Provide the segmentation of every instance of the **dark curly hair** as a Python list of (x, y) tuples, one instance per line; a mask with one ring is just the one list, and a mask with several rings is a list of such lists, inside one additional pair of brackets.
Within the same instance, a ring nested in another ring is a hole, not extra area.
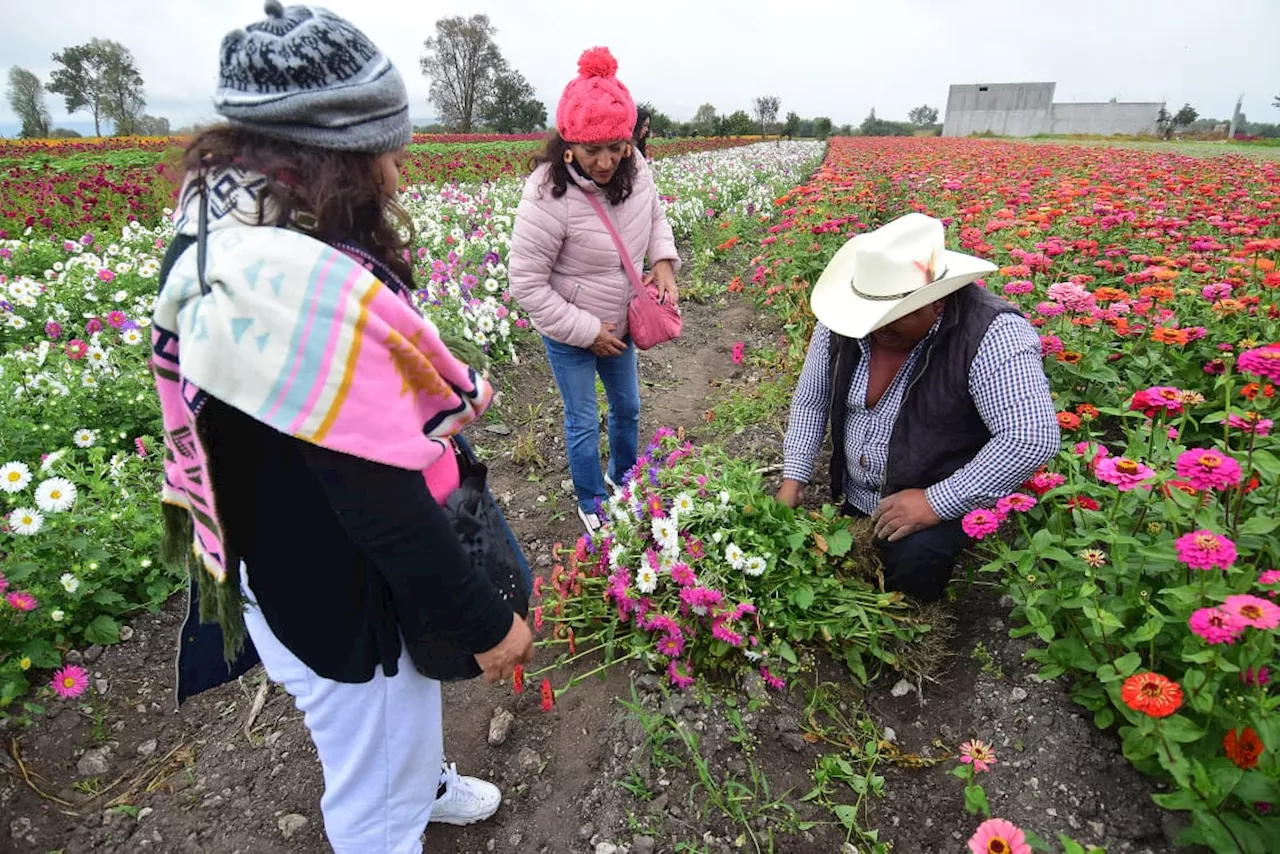
[[(240, 128), (222, 125), (201, 130), (189, 143), (182, 158), (182, 169), (189, 174), (230, 166), (259, 173), (266, 177), (267, 187), (260, 199), (256, 225), (292, 225), (331, 245), (344, 241), (353, 241), (388, 266), (408, 287), (413, 287), (412, 266), (404, 259), (404, 250), (412, 243), (413, 227), (409, 215), (380, 188), (374, 167), (376, 154), (336, 151), (283, 142)], [(278, 214), (267, 215), (268, 200), (278, 209)]]
[[(544, 163), (550, 164), (550, 181), (553, 198), (559, 199), (564, 196), (571, 181), (569, 173), (570, 165), (565, 162), (564, 155), (570, 148), (570, 143), (566, 142), (558, 133), (553, 133), (542, 153), (534, 157), (531, 164), (533, 168)], [(634, 143), (632, 153), (622, 159), (612, 179), (604, 188), (605, 195), (611, 205), (617, 205), (629, 198), (632, 193), (635, 169)]]

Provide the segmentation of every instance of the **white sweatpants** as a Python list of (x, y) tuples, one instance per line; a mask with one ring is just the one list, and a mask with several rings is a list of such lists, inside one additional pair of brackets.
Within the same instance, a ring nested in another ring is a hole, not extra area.
[(388, 679), (379, 666), (370, 682), (356, 684), (336, 682), (319, 676), (277, 640), (254, 601), (243, 566), (243, 586), (247, 604), (245, 624), (269, 677), (294, 697), (318, 752), (326, 786), (320, 802), (327, 837), (336, 854), (421, 854), (422, 837), (436, 798), (443, 760), (441, 695), (439, 682), (420, 675), (406, 653), (402, 651), (397, 675)]

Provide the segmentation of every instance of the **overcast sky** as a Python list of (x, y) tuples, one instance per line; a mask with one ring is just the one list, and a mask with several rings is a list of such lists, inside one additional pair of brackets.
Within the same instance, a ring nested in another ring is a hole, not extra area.
[[(1280, 121), (1271, 99), (1280, 92), (1280, 64), (1274, 43), (1280, 26), (1280, 0), (1226, 0), (1208, 5), (1198, 0), (874, 0), (645, 0), (328, 0), (325, 6), (349, 18), (391, 56), (407, 80), (414, 118), (435, 116), (419, 66), (424, 41), (439, 16), (487, 13), (497, 28), (501, 52), (532, 82), (551, 114), (583, 48), (608, 44), (620, 61), (620, 77), (639, 101), (650, 100), (676, 119), (688, 119), (702, 102), (712, 102), (721, 113), (748, 108), (753, 95), (777, 94), (783, 110), (857, 125), (874, 106), (880, 118), (904, 119), (909, 109), (924, 102), (944, 110), (950, 83), (1055, 81), (1058, 101), (1166, 101), (1175, 107), (1189, 101), (1203, 116), (1229, 117), (1236, 97), (1245, 92), (1245, 112), (1253, 121)], [(215, 85), (220, 40), (226, 32), (263, 17), (261, 1), (237, 0), (0, 0), (5, 33), (0, 43), (0, 66), (24, 65), (48, 81), (53, 51), (97, 37), (118, 40), (133, 51), (146, 82), (147, 113), (169, 118), (174, 128), (214, 118), (209, 99)], [(87, 121), (85, 112), (68, 119), (60, 96), (49, 96), (55, 123)], [(6, 102), (0, 105), (0, 129), (16, 120)]]

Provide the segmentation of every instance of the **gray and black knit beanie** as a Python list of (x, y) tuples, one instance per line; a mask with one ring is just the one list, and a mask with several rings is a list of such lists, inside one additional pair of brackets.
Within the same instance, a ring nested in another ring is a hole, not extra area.
[(279, 0), (266, 0), (266, 19), (230, 33), (222, 41), (219, 85), (214, 98), (215, 109), (232, 124), (277, 139), (327, 149), (382, 154), (409, 144), (412, 136), (406, 88), (400, 73), (369, 39), (349, 22), (325, 9), (307, 5), (282, 6)]

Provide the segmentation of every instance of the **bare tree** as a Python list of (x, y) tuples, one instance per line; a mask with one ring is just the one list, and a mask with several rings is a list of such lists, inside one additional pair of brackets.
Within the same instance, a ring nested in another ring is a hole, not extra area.
[(459, 16), (441, 18), (436, 23), (436, 35), (425, 41), (426, 54), (421, 58), (421, 71), (430, 81), (430, 98), (437, 108), (443, 122), (463, 132), (470, 132), (482, 105), (491, 98), (496, 76), (505, 66), (494, 40), (497, 31), (486, 15), (478, 14), (467, 18)]
[(45, 100), (44, 87), (39, 78), (29, 70), (14, 65), (9, 72), (8, 101), (12, 110), (22, 122), (21, 136), (25, 138), (43, 138), (48, 136), (51, 124), (51, 117)]
[(753, 100), (752, 105), (756, 118), (760, 125), (762, 135), (768, 135), (769, 129), (776, 121), (781, 105), (780, 99), (776, 96), (759, 96)]

